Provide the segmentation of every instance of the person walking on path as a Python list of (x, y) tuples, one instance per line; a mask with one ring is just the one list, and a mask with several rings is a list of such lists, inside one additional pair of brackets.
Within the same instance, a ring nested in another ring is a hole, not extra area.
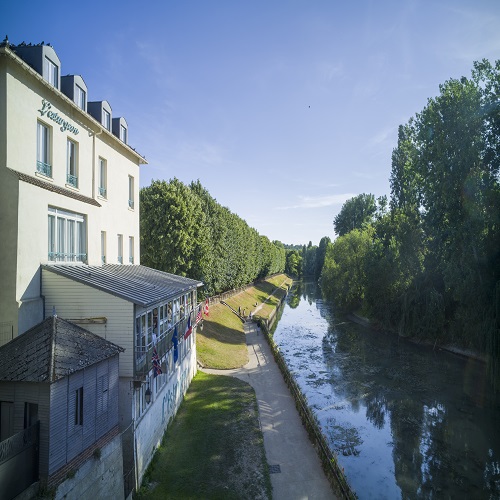
[(296, 409), (294, 401), (284, 381), (280, 370), (275, 361), (267, 341), (257, 325), (248, 320), (244, 325), (249, 357), (249, 362), (242, 368), (227, 370), (202, 369), (204, 372), (234, 376), (250, 384), (256, 393), (267, 461), (270, 466), (273, 500), (301, 500), (305, 499), (328, 500), (336, 498), (322, 468), (321, 462)]

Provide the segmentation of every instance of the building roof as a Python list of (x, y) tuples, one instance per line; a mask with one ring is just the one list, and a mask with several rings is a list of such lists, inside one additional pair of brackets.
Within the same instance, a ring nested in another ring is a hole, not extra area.
[[(85, 127), (89, 130), (94, 133), (98, 132), (103, 133), (118, 143), (122, 144), (138, 161), (138, 164), (148, 164), (146, 158), (139, 153), (132, 147), (128, 144), (122, 141), (87, 112), (82, 110), (68, 97), (61, 91), (53, 86), (53, 85), (45, 81), (42, 75), (23, 60), (15, 51), (16, 45), (10, 43), (6, 37), (0, 44), (0, 55), (4, 55), (8, 56), (39, 81), (47, 88), (56, 94), (62, 99), (72, 106), (76, 111), (86, 117), (92, 123), (92, 127)], [(86, 126), (79, 119), (78, 121), (81, 125)], [(93, 130), (96, 126), (99, 127), (97, 131)], [(45, 45), (43, 41), (39, 46)]]
[(52, 383), (75, 372), (97, 363), (124, 351), (124, 349), (74, 324), (53, 315), (6, 344), (0, 347), (0, 381), (43, 382)]
[(176, 275), (139, 265), (130, 265), (110, 264), (99, 266), (56, 264), (43, 265), (42, 268), (124, 299), (135, 304), (145, 307), (151, 306), (161, 301), (172, 299), (188, 291), (204, 285), (200, 281)]

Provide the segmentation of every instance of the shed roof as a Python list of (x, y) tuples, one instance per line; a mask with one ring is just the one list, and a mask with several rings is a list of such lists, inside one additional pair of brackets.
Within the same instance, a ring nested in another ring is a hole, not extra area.
[(53, 315), (6, 344), (0, 347), (0, 381), (45, 382), (52, 383), (75, 372), (97, 363), (124, 351), (124, 349), (74, 324)]
[(151, 306), (163, 300), (169, 300), (183, 293), (203, 285), (200, 281), (168, 273), (140, 265), (130, 265), (110, 264), (99, 266), (55, 264), (41, 266), (45, 270), (50, 271), (111, 294), (143, 307)]

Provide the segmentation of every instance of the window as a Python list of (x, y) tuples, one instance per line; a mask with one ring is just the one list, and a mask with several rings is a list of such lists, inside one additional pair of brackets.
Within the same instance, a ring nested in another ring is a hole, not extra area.
[(52, 168), (50, 164), (50, 128), (41, 122), (37, 122), (37, 172), (52, 178)]
[(185, 317), (185, 297), (183, 294), (180, 298), (180, 317), (181, 319)]
[(25, 402), (24, 407), (24, 429), (28, 428), (35, 424), (38, 420), (38, 404), (31, 403)]
[(105, 231), (101, 231), (101, 258), (102, 264), (105, 264), (106, 262), (106, 233)]
[(129, 263), (132, 264), (134, 263), (134, 237), (130, 236), (129, 239)]
[(0, 442), (10, 437), (14, 434), (14, 403), (6, 401), (0, 401)]
[(85, 262), (87, 258), (86, 251), (86, 221), (84, 215), (74, 213), (65, 211), (51, 207), (49, 207), (48, 218), (48, 261), (78, 262)]
[(74, 187), (78, 187), (77, 162), (77, 144), (68, 138), (67, 143), (67, 184), (68, 184)]
[(131, 176), (129, 176), (129, 198), (128, 202), (129, 208), (133, 209), (134, 207), (134, 178)]
[(75, 411), (74, 420), (75, 426), (82, 425), (83, 425), (83, 387), (81, 387), (75, 391)]
[(122, 264), (123, 262), (123, 236), (122, 234), (118, 234), (118, 263)]
[(52, 61), (49, 58), (45, 57), (45, 62), (44, 60), (45, 68), (45, 77), (48, 82), (49, 83), (55, 87), (58, 88), (58, 66)]
[(103, 158), (99, 157), (99, 185), (98, 192), (99, 190), (99, 195), (105, 198), (107, 197), (107, 161)]
[(85, 110), (86, 102), (86, 92), (79, 86), (75, 84), (75, 101), (78, 106), (79, 107), (83, 110)]
[(174, 314), (174, 324), (177, 324), (180, 320), (180, 299), (178, 298), (174, 300), (173, 310)]
[(125, 126), (121, 125), (120, 126), (120, 139), (125, 143), (127, 143), (127, 130)]
[(110, 130), (111, 118), (110, 114), (107, 110), (103, 109), (103, 123), (104, 127), (108, 130)]

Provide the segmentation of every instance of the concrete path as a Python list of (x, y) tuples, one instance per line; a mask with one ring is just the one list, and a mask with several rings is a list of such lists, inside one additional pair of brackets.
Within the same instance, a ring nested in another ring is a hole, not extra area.
[(256, 324), (252, 322), (245, 322), (246, 341), (249, 353), (249, 363), (242, 368), (230, 370), (219, 370), (203, 369), (203, 372), (234, 376), (250, 384), (255, 390), (257, 398), (267, 460), (270, 466), (274, 500), (328, 500), (336, 498), (325, 475), (319, 458), (304, 428), (292, 398), (265, 338)]

